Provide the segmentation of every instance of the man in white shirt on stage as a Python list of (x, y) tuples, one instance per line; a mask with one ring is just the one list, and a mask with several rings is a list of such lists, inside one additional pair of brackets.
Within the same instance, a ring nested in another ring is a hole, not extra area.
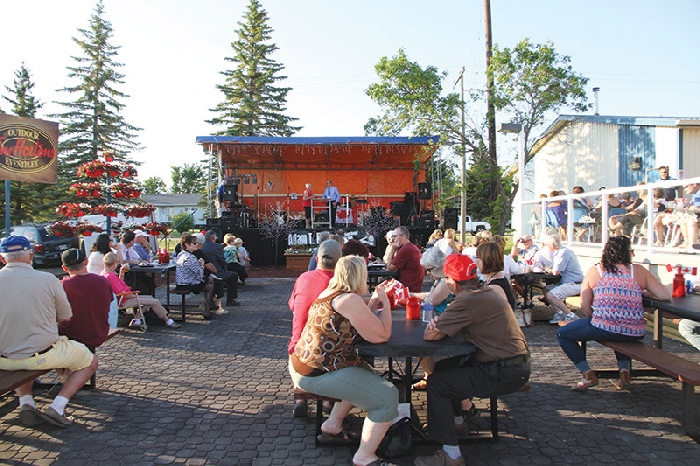
[(332, 227), (336, 222), (336, 211), (337, 205), (340, 201), (340, 195), (338, 190), (333, 184), (331, 180), (328, 180), (324, 191), (322, 197), (322, 199), (330, 201), (329, 202), (330, 207), (329, 212), (329, 221)]

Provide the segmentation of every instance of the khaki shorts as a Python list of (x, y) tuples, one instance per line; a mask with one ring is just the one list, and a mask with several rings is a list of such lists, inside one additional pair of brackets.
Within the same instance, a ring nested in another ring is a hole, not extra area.
[(20, 359), (0, 358), (0, 369), (7, 370), (37, 370), (65, 368), (75, 371), (83, 369), (89, 366), (92, 362), (94, 356), (86, 346), (79, 342), (74, 340), (70, 340), (65, 336), (60, 336), (51, 349), (45, 353), (31, 356), (27, 358)]

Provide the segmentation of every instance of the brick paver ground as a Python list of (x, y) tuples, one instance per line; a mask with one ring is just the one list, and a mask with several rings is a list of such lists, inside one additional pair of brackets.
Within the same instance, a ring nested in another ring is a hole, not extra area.
[[(282, 465), (322, 465), (351, 464), (353, 449), (344, 447), (314, 447), (312, 420), (292, 418), (291, 384), (287, 371), (286, 347), (291, 326), (291, 314), (285, 304), (293, 286), (294, 278), (250, 278), (240, 292), (241, 306), (211, 322), (194, 315), (178, 331), (153, 326), (145, 333), (126, 330), (99, 349), (98, 390), (80, 392), (70, 401), (69, 410), (78, 422), (66, 430), (45, 425), (32, 429), (19, 425), (14, 395), (0, 399), (0, 464), (75, 465), (93, 464)], [(555, 328), (542, 321), (525, 330), (533, 356), (532, 391), (503, 397), (499, 405), (501, 437), (497, 443), (486, 442), (463, 445), (462, 450), (469, 464), (503, 465), (590, 464), (670, 465), (699, 464), (700, 446), (685, 434), (680, 425), (680, 384), (664, 378), (636, 379), (630, 392), (618, 392), (607, 379), (586, 394), (572, 392), (569, 387), (578, 380), (576, 371), (555, 342)], [(593, 343), (588, 349), (593, 368), (611, 367), (615, 362), (611, 351)], [(700, 354), (687, 345), (666, 339), (664, 348), (700, 362)], [(425, 415), (425, 393), (419, 393), (415, 405), (420, 415)], [(359, 429), (361, 412), (353, 412), (349, 423)], [(436, 447), (418, 446), (415, 454), (428, 454)], [(51, 400), (37, 393), (37, 403), (41, 409)], [(473, 428), (487, 429), (485, 412)], [(396, 461), (400, 465), (413, 465), (413, 456)], [(477, 400), (477, 406), (485, 410), (487, 400)], [(535, 315), (545, 319), (546, 312), (539, 310)], [(193, 296), (192, 306), (199, 304)]]

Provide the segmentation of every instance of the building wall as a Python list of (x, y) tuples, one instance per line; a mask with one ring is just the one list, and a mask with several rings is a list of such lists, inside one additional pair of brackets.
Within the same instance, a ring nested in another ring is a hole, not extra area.
[(683, 128), (678, 141), (682, 141), (682, 155), (684, 175), (685, 178), (700, 177), (700, 128)]

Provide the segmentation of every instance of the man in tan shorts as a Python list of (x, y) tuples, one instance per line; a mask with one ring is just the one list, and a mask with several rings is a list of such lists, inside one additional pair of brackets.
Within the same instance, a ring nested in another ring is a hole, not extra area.
[(35, 370), (65, 368), (70, 370), (71, 374), (64, 382), (63, 387), (51, 404), (42, 411), (37, 409), (32, 394), (33, 380), (19, 387), (15, 391), (19, 399), (19, 417), (23, 425), (31, 426), (45, 422), (61, 427), (69, 427), (73, 421), (64, 411), (69, 400), (90, 378), (97, 368), (98, 360), (84, 344), (58, 335), (57, 322), (69, 321), (72, 311), (66, 295), (58, 279), (52, 274), (34, 270), (32, 266), (33, 250), (29, 241), (24, 236), (9, 236), (0, 243), (0, 258), (5, 266), (0, 272), (0, 370)]

